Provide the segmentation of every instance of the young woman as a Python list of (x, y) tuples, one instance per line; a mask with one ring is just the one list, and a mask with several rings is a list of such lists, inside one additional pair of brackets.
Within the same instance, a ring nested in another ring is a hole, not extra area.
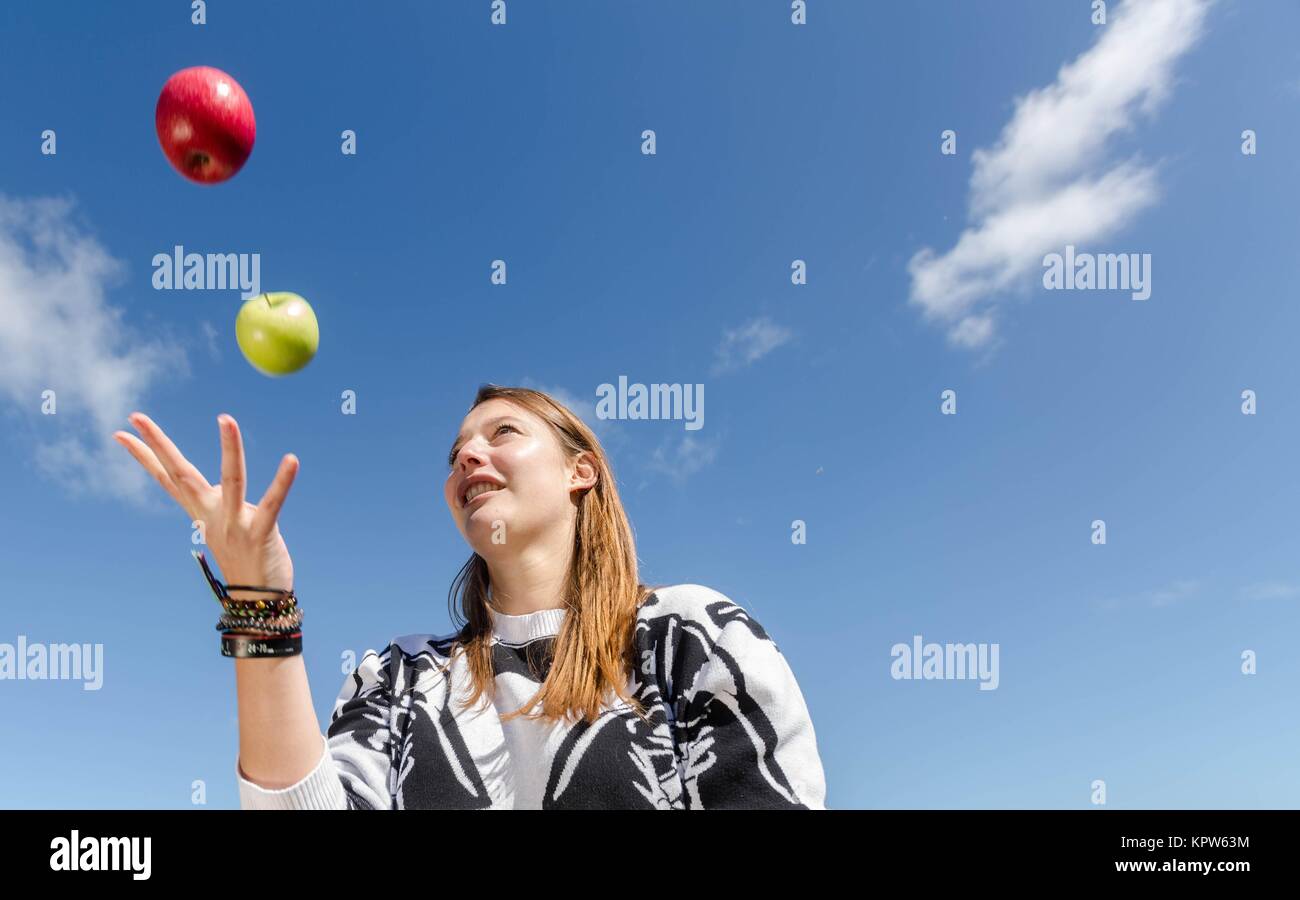
[[(718, 592), (695, 583), (652, 588), (639, 582), (633, 537), (605, 453), (588, 426), (542, 391), (485, 385), (479, 391), (450, 450), (444, 493), (449, 512), (473, 553), (453, 584), (465, 623), (451, 635), (415, 634), (396, 637), (381, 653), (369, 648), (343, 685), (324, 735), (319, 729), (309, 690), (290, 600), (269, 591), (292, 591), (294, 570), (276, 520), (299, 463), (288, 453), (260, 503), (245, 502), (245, 464), (239, 428), (230, 416), (218, 416), (222, 448), (221, 484), (212, 487), (149, 417), (136, 413), (129, 418), (144, 441), (120, 430), (115, 436), (193, 519), (204, 522), (207, 546), (231, 587), (209, 578), (231, 615), (246, 614), (261, 601), (263, 617), (229, 630), (222, 650), (235, 658), (240, 736), (236, 771), (242, 808), (824, 808), (825, 780), (808, 709), (787, 661), (753, 616)], [(257, 657), (271, 646), (288, 655)]]

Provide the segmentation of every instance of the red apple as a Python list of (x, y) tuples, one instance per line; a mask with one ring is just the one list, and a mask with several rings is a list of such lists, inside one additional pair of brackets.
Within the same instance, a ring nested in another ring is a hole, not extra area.
[(255, 138), (256, 126), (252, 105), (242, 87), (227, 73), (213, 67), (197, 66), (178, 71), (167, 80), (157, 102), (155, 120), (158, 137), (164, 153), (174, 168), (191, 181), (208, 184), (225, 181), (237, 173), (251, 154)]

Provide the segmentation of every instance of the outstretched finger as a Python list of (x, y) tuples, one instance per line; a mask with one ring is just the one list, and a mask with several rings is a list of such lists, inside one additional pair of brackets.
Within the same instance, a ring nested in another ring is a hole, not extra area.
[(151, 449), (132, 434), (122, 431), (116, 431), (112, 436), (125, 447), (150, 475), (152, 475), (185, 512), (193, 518), (186, 501)]
[(127, 418), (140, 431), (142, 439), (151, 449), (176, 487), (188, 501), (187, 508), (199, 506), (202, 493), (213, 491), (212, 487), (198, 470), (180, 452), (159, 426), (143, 413), (136, 412)]
[(299, 468), (299, 461), (295, 454), (286, 454), (282, 460), (275, 477), (260, 501), (254, 518), (255, 528), (259, 533), (269, 533), (279, 514), (289, 489)]
[(236, 422), (230, 415), (218, 415), (222, 453), (221, 475), (222, 491), (222, 503), (225, 519), (228, 525), (237, 523), (245, 502), (246, 467), (242, 439)]

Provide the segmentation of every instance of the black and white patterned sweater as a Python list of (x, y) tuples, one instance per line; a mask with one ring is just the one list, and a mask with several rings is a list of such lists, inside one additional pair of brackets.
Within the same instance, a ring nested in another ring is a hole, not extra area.
[[(279, 790), (264, 789), (247, 780), (235, 761), (242, 809), (565, 808), (826, 808), (824, 775), (811, 717), (789, 664), (757, 621), (723, 594), (698, 584), (682, 584), (656, 590), (638, 608), (636, 629), (637, 669), (630, 674), (629, 692), (645, 707), (650, 721), (642, 721), (623, 700), (611, 705), (592, 723), (516, 719), (502, 724), (499, 713), (518, 709), (536, 693), (540, 683), (529, 668), (526, 650), (537, 641), (554, 642), (567, 610), (555, 608), (512, 617), (492, 611), (496, 696), (494, 705), (484, 694), (474, 708), (462, 709), (469, 669), (458, 653), (446, 673), (437, 671), (451, 656), (451, 636), (409, 635), (396, 638), (381, 652), (368, 649), (337, 697), (318, 766), (295, 785)], [(532, 656), (549, 658), (549, 646), (533, 647)]]

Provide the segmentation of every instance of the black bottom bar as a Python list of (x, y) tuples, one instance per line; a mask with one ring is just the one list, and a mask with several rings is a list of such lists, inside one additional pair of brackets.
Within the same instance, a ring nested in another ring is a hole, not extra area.
[(816, 873), (816, 884), (842, 872), (860, 886), (903, 877), (918, 885), (1020, 882), (1063, 884), (1099, 880), (1185, 887), (1194, 881), (1226, 889), (1256, 875), (1287, 878), (1292, 872), (1299, 813), (1292, 811), (879, 811), (771, 812), (721, 811), (656, 816), (626, 812), (539, 812), (491, 816), (462, 812), (399, 812), (391, 815), (351, 812), (276, 812), (225, 810), (139, 811), (11, 811), (0, 811), (0, 861), (7, 876), (90, 883), (148, 883), (195, 887), (200, 881), (266, 883), (286, 887), (325, 876), (333, 887), (370, 886), (401, 871), (403, 883), (416, 888), (421, 871), (443, 887), (453, 872), (465, 874), (465, 888), (501, 877), (493, 868), (525, 847), (529, 877), (563, 872), (566, 885), (589, 878), (612, 889), (608, 879), (624, 871), (623, 889), (670, 883), (686, 888), (680, 877), (700, 868), (715, 880)]

